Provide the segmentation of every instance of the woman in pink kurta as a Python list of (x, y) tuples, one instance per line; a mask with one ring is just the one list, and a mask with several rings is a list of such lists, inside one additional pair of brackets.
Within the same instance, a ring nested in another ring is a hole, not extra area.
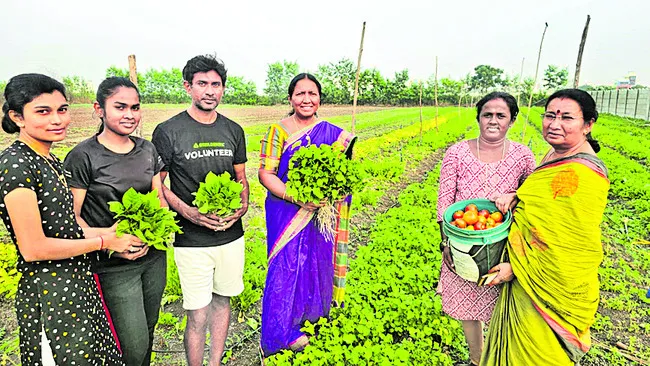
[[(516, 100), (508, 93), (492, 92), (477, 102), (477, 119), (480, 129), (480, 134), (478, 138), (457, 143), (447, 150), (442, 163), (439, 185), (437, 209), (437, 219), (441, 226), (441, 235), (444, 243), (447, 239), (442, 232), (443, 212), (454, 202), (475, 198), (490, 198), (514, 193), (536, 166), (534, 157), (530, 149), (523, 145), (510, 141), (506, 137), (507, 132), (514, 122), (518, 112)], [(448, 315), (462, 322), (470, 353), (470, 363), (478, 365), (483, 344), (482, 322), (489, 321), (499, 293), (500, 287), (479, 287), (476, 283), (464, 280), (453, 271), (453, 264), (448, 247), (442, 246), (444, 260), (442, 265), (438, 291), (442, 295), (443, 309)]]

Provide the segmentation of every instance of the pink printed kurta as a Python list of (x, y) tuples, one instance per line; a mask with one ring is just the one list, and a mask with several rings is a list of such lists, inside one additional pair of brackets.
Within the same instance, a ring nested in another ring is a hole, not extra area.
[[(447, 150), (442, 163), (439, 181), (437, 212), (437, 220), (442, 222), (445, 209), (455, 202), (475, 198), (489, 198), (496, 194), (514, 193), (528, 175), (532, 173), (536, 165), (534, 157), (530, 149), (523, 145), (510, 141), (504, 160), (492, 163), (483, 163), (471, 152), (468, 141), (462, 141), (452, 146)], [(453, 272), (443, 263), (438, 291), (442, 295), (443, 305), (443, 310), (452, 317), (459, 320), (474, 320), (489, 321), (500, 290), (500, 286), (488, 287), (478, 287), (476, 283), (464, 280)]]

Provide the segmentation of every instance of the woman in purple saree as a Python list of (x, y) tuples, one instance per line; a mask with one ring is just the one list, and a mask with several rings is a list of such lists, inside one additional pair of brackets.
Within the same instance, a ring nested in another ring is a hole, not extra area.
[(323, 205), (293, 201), (292, 197), (286, 196), (286, 184), (289, 162), (294, 153), (303, 146), (340, 143), (344, 146), (347, 156), (350, 157), (355, 138), (349, 133), (325, 121), (317, 122), (315, 114), (320, 102), (320, 84), (311, 74), (300, 74), (291, 81), (289, 88), (289, 97), (294, 113), (271, 127), (262, 142), (261, 154), (260, 181), (269, 191), (266, 201), (268, 271), (263, 298), (261, 344), (264, 355), (268, 356), (283, 349), (300, 350), (308, 344), (308, 337), (299, 330), (307, 319), (313, 322), (329, 314), (331, 304), (342, 305), (347, 264), (349, 205), (352, 200), (349, 196), (337, 205), (339, 214), (336, 233), (332, 239), (321, 233), (315, 220), (316, 210)]

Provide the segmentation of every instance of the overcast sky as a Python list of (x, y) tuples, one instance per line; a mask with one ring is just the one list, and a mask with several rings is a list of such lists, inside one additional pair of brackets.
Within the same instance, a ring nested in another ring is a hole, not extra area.
[(82, 76), (98, 85), (109, 66), (128, 67), (127, 55), (136, 53), (138, 69), (182, 67), (188, 59), (198, 54), (216, 52), (225, 62), (230, 75), (242, 76), (263, 88), (268, 64), (285, 59), (298, 62), (302, 71), (314, 71), (320, 65), (348, 58), (356, 62), (363, 20), (367, 22), (362, 68), (377, 68), (386, 77), (392, 78), (395, 72), (407, 68), (413, 80), (426, 79), (434, 74), (435, 56), (439, 56), (439, 76), (459, 79), (481, 63), (504, 69), (508, 75), (518, 74), (524, 57), (524, 76), (534, 76), (538, 48), (545, 22), (549, 23), (541, 59), (539, 81), (548, 63), (567, 68), (573, 78), (579, 43), (587, 14), (592, 16), (581, 72), (581, 84), (612, 84), (630, 71), (637, 73), (638, 83), (650, 85), (650, 0), (548, 0), (531, 2), (519, 0), (485, 1), (380, 0), (274, 1), (223, 0), (170, 2), (137, 0), (86, 1), (76, 0), (45, 1), (29, 0), (0, 0), (2, 30), (0, 34), (0, 81), (23, 72), (40, 72), (59, 78), (70, 75)]

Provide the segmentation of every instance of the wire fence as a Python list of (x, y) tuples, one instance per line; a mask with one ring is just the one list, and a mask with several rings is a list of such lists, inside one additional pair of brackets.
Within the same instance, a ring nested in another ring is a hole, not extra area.
[(623, 117), (627, 117), (640, 119), (650, 121), (650, 89), (620, 89), (616, 90), (611, 90), (591, 91), (590, 93), (595, 100), (597, 105), (597, 110), (601, 113), (607, 113)]

